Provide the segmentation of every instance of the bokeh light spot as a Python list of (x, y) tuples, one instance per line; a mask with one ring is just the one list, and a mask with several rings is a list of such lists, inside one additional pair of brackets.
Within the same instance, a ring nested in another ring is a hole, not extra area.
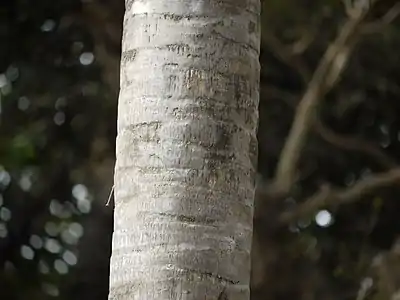
[(83, 235), (84, 230), (82, 225), (78, 223), (75, 222), (75, 223), (70, 224), (69, 229), (70, 232), (78, 238), (81, 238)]
[(55, 285), (47, 283), (46, 283), (42, 285), (42, 287), (43, 291), (49, 295), (55, 297), (59, 296), (59, 290)]
[(19, 75), (19, 69), (16, 67), (12, 65), (8, 67), (5, 74), (7, 78), (10, 82), (16, 81), (18, 79)]
[(30, 243), (33, 248), (38, 249), (42, 248), (43, 246), (43, 242), (42, 238), (37, 235), (32, 235), (30, 238)]
[(32, 260), (34, 258), (34, 254), (35, 254), (33, 250), (30, 246), (24, 245), (21, 248), (20, 253), (21, 251), (21, 256), (26, 259), (28, 260)]
[(6, 187), (7, 186), (9, 185), (11, 181), (11, 177), (9, 173), (5, 170), (1, 168), (1, 165), (0, 168), (0, 184)]
[(0, 74), (0, 89), (4, 87), (8, 84), (8, 80), (5, 74)]
[(56, 271), (60, 274), (67, 274), (68, 272), (68, 266), (63, 260), (57, 259), (54, 262), (54, 267)]
[(65, 120), (65, 114), (62, 112), (58, 112), (54, 115), (54, 119), (53, 119), (55, 124), (59, 126), (62, 126), (60, 125), (64, 124)]
[(55, 199), (53, 199), (50, 203), (49, 208), (50, 212), (52, 215), (57, 216), (59, 215), (63, 208), (61, 204)]
[(27, 97), (23, 96), (19, 98), (18, 103), (18, 108), (23, 111), (26, 111), (30, 106), (30, 101)]
[(45, 230), (48, 235), (53, 237), (58, 235), (60, 230), (59, 231), (59, 226), (53, 222), (47, 222), (45, 225)]
[(31, 175), (29, 174), (23, 174), (20, 179), (19, 182), (19, 186), (20, 186), (22, 190), (26, 192), (30, 190), (32, 186)]
[(0, 210), (0, 219), (6, 222), (10, 220), (12, 215), (11, 211), (7, 208), (5, 207), (1, 207)]
[(321, 210), (316, 214), (315, 219), (316, 223), (321, 227), (327, 227), (332, 224), (333, 220), (332, 216), (330, 212), (326, 210)]
[(45, 245), (46, 251), (47, 249), (50, 253), (54, 253), (55, 254), (60, 252), (61, 250), (61, 246), (59, 242), (57, 240), (53, 239), (49, 238), (51, 239), (46, 240)]
[(77, 206), (80, 212), (85, 213), (89, 213), (91, 209), (91, 202), (89, 200), (85, 199), (81, 200), (78, 200)]
[(90, 52), (85, 52), (80, 55), (79, 60), (82, 65), (89, 65), (93, 63), (94, 59), (94, 54)]
[(8, 234), (8, 230), (7, 229), (6, 224), (5, 224), (2, 222), (0, 222), (0, 238), (6, 238)]
[(67, 102), (65, 97), (61, 97), (57, 99), (55, 105), (55, 109), (59, 110), (60, 109), (66, 106)]
[(69, 250), (66, 250), (63, 254), (63, 256), (62, 256), (65, 262), (69, 265), (73, 266), (77, 264), (77, 258), (76, 254)]
[(55, 27), (56, 26), (56, 22), (55, 21), (51, 19), (48, 19), (42, 24), (41, 29), (43, 32), (48, 32), (52, 31)]
[(47, 264), (47, 263), (41, 260), (40, 262), (39, 260), (38, 268), (39, 266), (39, 271), (43, 274), (47, 274), (51, 271), (50, 270)]
[(73, 187), (72, 191), (72, 195), (77, 199), (80, 200), (85, 199), (88, 195), (88, 190), (86, 186), (82, 184), (77, 184)]

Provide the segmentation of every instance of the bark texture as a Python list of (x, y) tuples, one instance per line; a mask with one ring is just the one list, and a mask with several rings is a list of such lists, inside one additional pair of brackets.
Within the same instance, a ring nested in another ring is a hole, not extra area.
[(259, 79), (260, 0), (150, 0), (138, 1), (126, 0), (122, 52), (115, 176), (115, 218), (110, 274), (110, 300), (224, 299), (239, 300), (249, 299), (250, 254), (257, 154), (256, 128), (258, 123)]

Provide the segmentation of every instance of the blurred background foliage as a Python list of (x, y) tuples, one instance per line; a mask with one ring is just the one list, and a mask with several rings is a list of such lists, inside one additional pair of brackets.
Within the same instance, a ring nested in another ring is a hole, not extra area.
[[(41, 299), (107, 299), (109, 262), (112, 228), (112, 208), (105, 206), (112, 186), (119, 74), (120, 44), (124, 2), (108, 0), (3, 0), (0, 5), (0, 299), (10, 300)], [(296, 206), (326, 183), (345, 188), (374, 173), (395, 169), (400, 158), (400, 20), (395, 20), (362, 36), (339, 82), (323, 100), (317, 128), (310, 136), (303, 151), (299, 168), (300, 178), (293, 195), (278, 204), (267, 205), (268, 218), (255, 218), (255, 235), (253, 253), (252, 298), (257, 299), (376, 299), (389, 299), (400, 290), (400, 258), (398, 238), (400, 227), (399, 183), (393, 183), (351, 203), (326, 207), (317, 210), (288, 225), (278, 225), (274, 216), (284, 209)], [(342, 2), (338, 0), (264, 0), (263, 5), (262, 26), (260, 127), (259, 136), (259, 172), (263, 182), (271, 178), (293, 118), (296, 106), (305, 90), (309, 79), (325, 50), (340, 30), (347, 17)], [(371, 22), (378, 20), (395, 1), (380, 0), (382, 4), (369, 16)]]

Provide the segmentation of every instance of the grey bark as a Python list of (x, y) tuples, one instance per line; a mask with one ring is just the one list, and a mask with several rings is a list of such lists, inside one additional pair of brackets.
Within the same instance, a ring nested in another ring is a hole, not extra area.
[(258, 122), (259, 80), (259, 49), (260, 31), (259, 24), (260, 0), (151, 0), (137, 1), (127, 0), (125, 11), (121, 66), (121, 86), (118, 109), (118, 129), (115, 174), (115, 216), (110, 275), (110, 300), (144, 299), (155, 300), (188, 299), (249, 299), (250, 254), (257, 154), (256, 130)]

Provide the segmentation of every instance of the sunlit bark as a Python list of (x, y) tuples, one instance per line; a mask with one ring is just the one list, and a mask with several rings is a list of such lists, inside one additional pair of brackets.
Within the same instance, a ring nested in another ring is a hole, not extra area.
[(259, 24), (260, 0), (151, 0), (137, 1), (127, 0), (125, 12), (121, 69), (121, 89), (119, 98), (115, 180), (115, 214), (109, 300), (146, 299), (242, 299), (249, 299), (250, 254), (257, 151), (256, 130), (258, 122), (259, 50), (260, 31)]

